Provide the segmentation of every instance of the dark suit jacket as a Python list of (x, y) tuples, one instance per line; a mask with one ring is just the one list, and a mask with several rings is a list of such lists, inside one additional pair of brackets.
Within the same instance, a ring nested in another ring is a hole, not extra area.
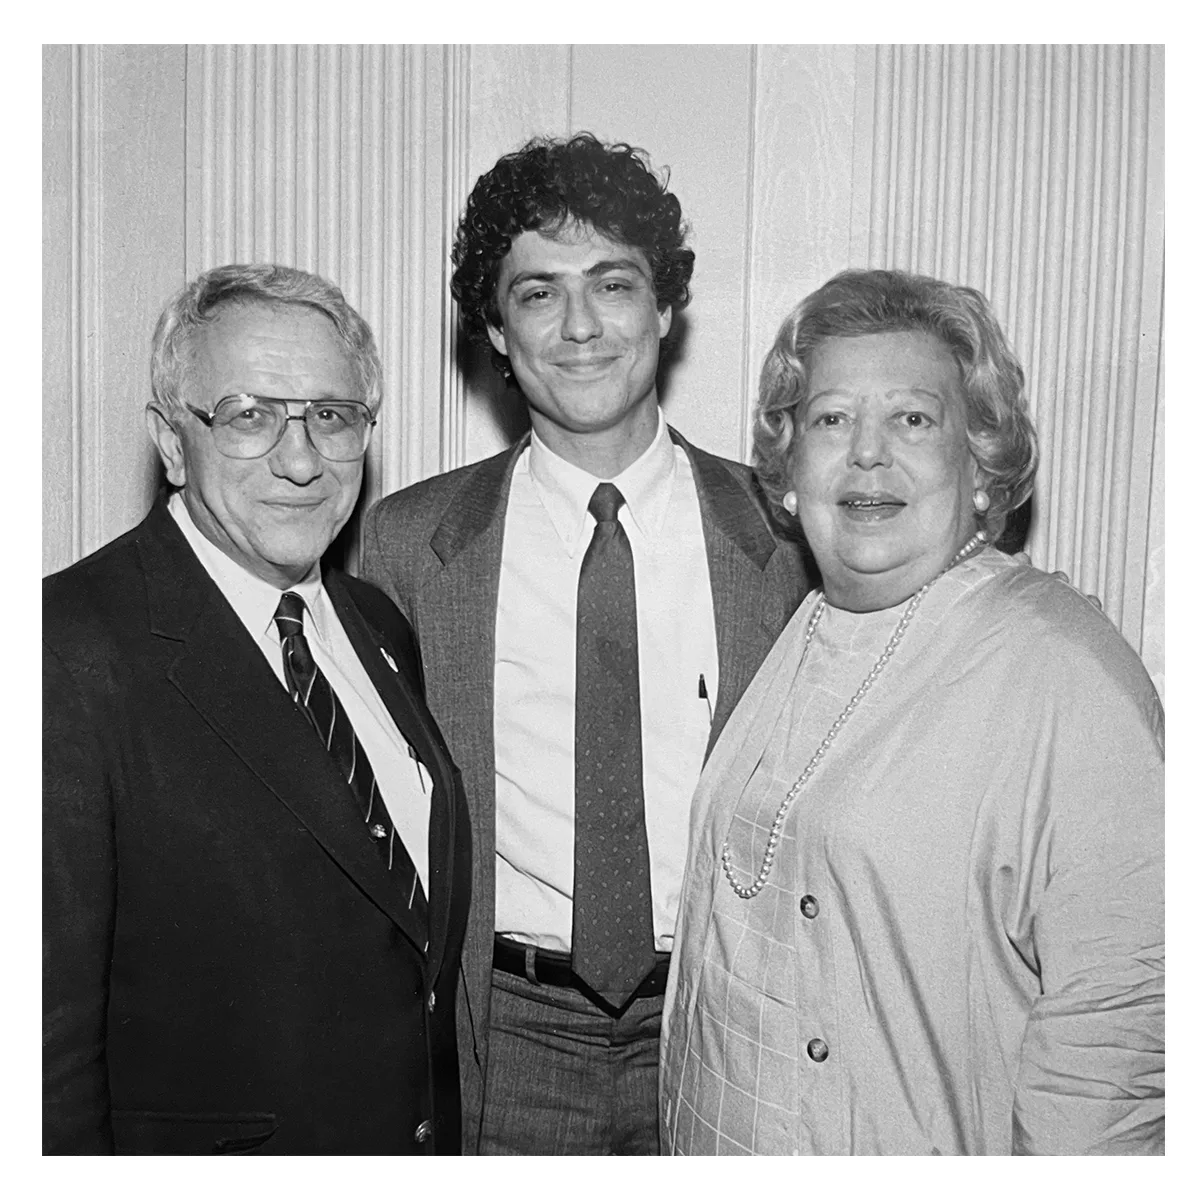
[[(323, 1154), (457, 1153), (461, 1142), (454, 1000), (471, 883), (469, 824), (460, 777), (422, 697), (416, 648), (409, 625), (381, 593), (334, 570), (325, 574), (328, 594), (378, 693), (433, 778), (428, 928), (414, 919), (398, 879), (390, 874), (338, 769), (194, 554), (162, 503), (140, 526), (44, 583), (44, 1148), (46, 1153), (244, 1153)], [(433, 1136), (415, 1137), (427, 1120)]]
[[(529, 436), (511, 448), (487, 460), (426, 480), (385, 498), (371, 509), (365, 521), (363, 574), (390, 594), (413, 624), (421, 645), (429, 705), (463, 771), (473, 823), (474, 847), (473, 903), (464, 955), (465, 1004), (459, 1004), (459, 1047), (463, 1084), (464, 1151), (477, 1152), (486, 1064), (495, 909), (495, 798), (493, 708), (495, 623), (505, 514), (512, 472)], [(719, 679), (709, 749), (765, 656), (808, 589), (797, 545), (776, 539), (748, 468), (692, 447), (672, 429), (671, 438), (689, 454), (697, 487), (708, 559), (718, 647)]]

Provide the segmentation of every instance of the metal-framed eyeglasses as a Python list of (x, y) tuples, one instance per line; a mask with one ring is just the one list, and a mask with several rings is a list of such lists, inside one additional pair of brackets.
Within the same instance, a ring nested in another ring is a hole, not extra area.
[(302, 421), (311, 444), (323, 458), (337, 462), (352, 461), (364, 456), (376, 421), (366, 404), (358, 400), (281, 398), (240, 393), (222, 397), (210, 413), (186, 403), (185, 407), (211, 430), (216, 449), (228, 458), (255, 459), (270, 453), (281, 442), (289, 421)]

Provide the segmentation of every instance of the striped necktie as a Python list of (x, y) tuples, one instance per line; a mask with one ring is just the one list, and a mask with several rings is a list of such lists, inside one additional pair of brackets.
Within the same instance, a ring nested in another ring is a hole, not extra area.
[(395, 828), (379, 790), (371, 764), (336, 693), (314, 660), (304, 632), (305, 601), (296, 593), (284, 592), (281, 597), (274, 618), (281, 640), (284, 674), (291, 695), (338, 766), (358, 802), (367, 833), (378, 845), (389, 870), (397, 874), (404, 885), (409, 907), (420, 920), (427, 920), (426, 898), (413, 862)]

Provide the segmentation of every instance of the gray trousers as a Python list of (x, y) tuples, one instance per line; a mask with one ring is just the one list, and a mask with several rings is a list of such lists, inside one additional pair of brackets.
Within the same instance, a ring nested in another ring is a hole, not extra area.
[(534, 984), (514, 975), (493, 970), (487, 1073), (480, 1154), (493, 1155), (658, 1155), (658, 1056), (663, 997), (635, 999), (620, 1017), (610, 1017), (573, 989)]

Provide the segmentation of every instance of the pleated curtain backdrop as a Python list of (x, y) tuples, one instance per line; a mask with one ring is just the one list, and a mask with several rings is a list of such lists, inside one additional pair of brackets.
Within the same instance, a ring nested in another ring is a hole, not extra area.
[[(856, 145), (852, 254), (859, 263), (913, 270), (977, 287), (989, 297), (1024, 366), (1040, 443), (1041, 459), (1027, 546), (1035, 562), (1065, 570), (1081, 589), (1100, 596), (1106, 611), (1136, 649), (1161, 670), (1162, 512), (1161, 326), (1163, 241), (1161, 49), (1128, 46), (869, 47), (859, 51), (858, 126), (871, 132)], [(1149, 604), (1152, 631), (1149, 645), (1143, 628)]]
[(187, 276), (224, 262), (267, 260), (296, 266), (334, 279), (376, 332), (384, 368), (385, 407), (369, 457), (368, 495), (372, 498), (459, 463), (464, 442), (462, 388), (455, 366), (455, 331), (448, 286), (448, 235), (465, 200), (465, 49), (453, 47), (335, 45), (331, 46), (192, 46), (187, 51)]

